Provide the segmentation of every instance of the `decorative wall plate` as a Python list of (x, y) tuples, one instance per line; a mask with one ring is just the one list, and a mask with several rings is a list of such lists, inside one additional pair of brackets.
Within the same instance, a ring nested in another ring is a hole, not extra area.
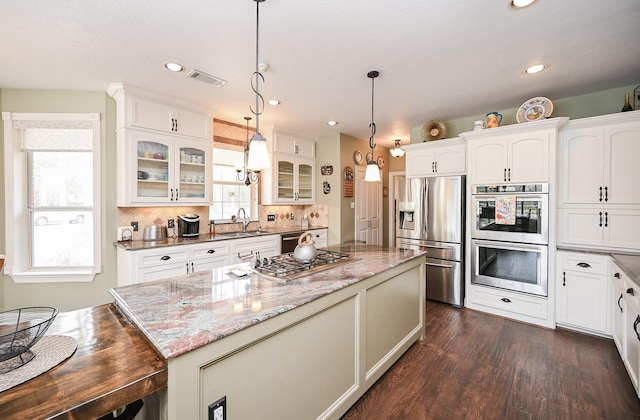
[(441, 120), (430, 120), (423, 126), (422, 131), (422, 137), (423, 141), (429, 141), (443, 139), (446, 135), (446, 128), (444, 124)]
[(377, 159), (377, 164), (380, 169), (382, 169), (384, 166), (384, 158), (381, 156), (380, 155)]
[(370, 152), (369, 151), (366, 155), (366, 163), (369, 164), (367, 163), (373, 159), (373, 154)]
[(530, 121), (534, 121), (544, 119), (549, 117), (553, 110), (553, 104), (547, 97), (537, 97), (530, 99), (521, 105), (516, 114), (516, 119), (518, 123), (522, 123)]
[(363, 161), (364, 157), (362, 152), (360, 150), (356, 150), (354, 153), (354, 162), (358, 165), (360, 165)]

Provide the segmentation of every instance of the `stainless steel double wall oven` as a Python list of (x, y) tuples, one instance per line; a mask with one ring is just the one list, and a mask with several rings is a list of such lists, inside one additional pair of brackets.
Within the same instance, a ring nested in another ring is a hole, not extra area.
[[(549, 206), (548, 202), (549, 188), (547, 183), (532, 184), (478, 185), (472, 186), (472, 213), (475, 217), (471, 224), (471, 283), (490, 286), (543, 296), (548, 296), (548, 234)], [(508, 204), (510, 214), (506, 221), (501, 213), (504, 203)]]

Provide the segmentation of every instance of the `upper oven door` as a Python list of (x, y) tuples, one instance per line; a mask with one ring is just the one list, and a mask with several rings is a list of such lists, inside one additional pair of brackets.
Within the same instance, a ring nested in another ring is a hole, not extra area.
[(476, 217), (472, 222), (472, 238), (539, 244), (548, 244), (548, 194), (542, 193), (517, 193), (512, 195), (515, 199), (515, 217), (505, 222), (498, 221), (496, 217), (496, 199), (507, 194), (500, 194), (472, 195), (472, 208)]

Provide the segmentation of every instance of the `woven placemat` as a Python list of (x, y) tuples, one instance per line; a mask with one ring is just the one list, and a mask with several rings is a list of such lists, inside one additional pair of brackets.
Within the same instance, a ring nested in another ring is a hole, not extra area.
[[(0, 374), (0, 392), (1, 392), (34, 378), (41, 374), (46, 372), (68, 358), (74, 353), (77, 347), (77, 342), (75, 338), (67, 336), (55, 335), (45, 336), (34, 345), (31, 350), (35, 353), (35, 357), (26, 364), (8, 372)], [(9, 363), (13, 360), (9, 360), (4, 362), (0, 362), (0, 366), (4, 363)]]

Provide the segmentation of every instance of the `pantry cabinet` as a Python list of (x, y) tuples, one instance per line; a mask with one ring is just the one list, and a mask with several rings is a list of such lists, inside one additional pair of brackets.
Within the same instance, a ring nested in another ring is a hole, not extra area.
[(549, 182), (553, 167), (551, 163), (555, 158), (555, 149), (558, 127), (566, 122), (567, 118), (552, 119), (496, 128), (474, 131), (459, 135), (468, 141), (467, 151), (468, 169), (469, 176), (475, 184), (516, 183), (529, 182)]
[(417, 143), (403, 146), (406, 152), (405, 161), (406, 178), (435, 176), (458, 175), (466, 173), (466, 146), (464, 141), (459, 139), (447, 139), (438, 141)]
[(609, 257), (605, 255), (598, 255), (575, 252), (557, 252), (557, 258), (559, 265), (556, 281), (557, 296), (556, 305), (556, 324), (573, 329), (601, 335), (610, 335), (611, 331), (609, 312), (610, 291), (609, 276)]
[(640, 166), (637, 161), (640, 154), (640, 111), (582, 119), (569, 122), (560, 135), (562, 174), (562, 203), (567, 204), (595, 204), (599, 205), (640, 204), (640, 189), (637, 182), (640, 177)]
[(262, 188), (261, 204), (267, 205), (272, 204), (312, 204), (316, 201), (314, 188), (315, 182), (315, 142), (310, 139), (279, 132), (275, 130), (269, 130), (271, 136), (267, 137), (268, 147), (271, 152), (271, 166), (263, 171), (261, 178)]
[(206, 205), (211, 203), (212, 151), (212, 117), (184, 104), (180, 106), (165, 99), (135, 87), (121, 84), (112, 84), (107, 91), (116, 101), (117, 122), (117, 205), (121, 207), (150, 206), (170, 206), (195, 204)]

